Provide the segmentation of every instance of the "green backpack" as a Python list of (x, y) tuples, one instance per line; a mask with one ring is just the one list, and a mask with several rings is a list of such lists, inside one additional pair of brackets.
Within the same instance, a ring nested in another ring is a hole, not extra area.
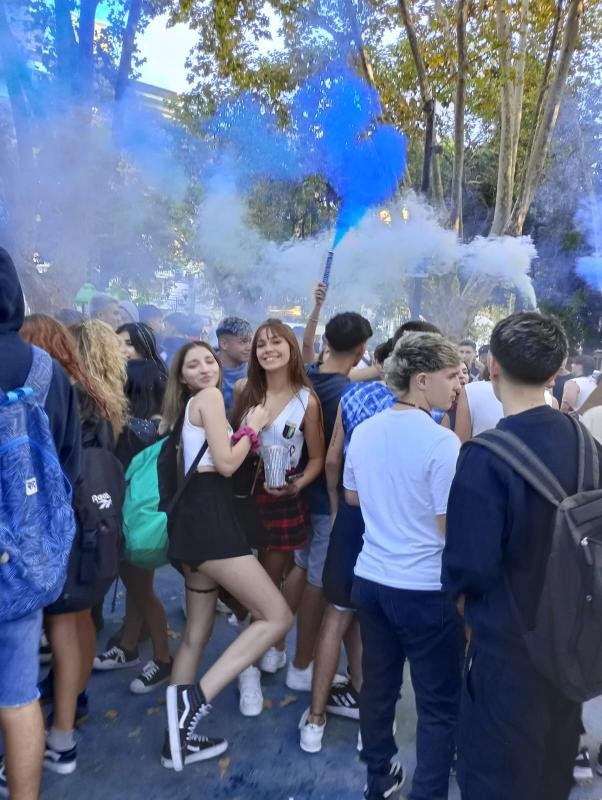
[(123, 507), (124, 559), (128, 563), (141, 568), (154, 569), (167, 563), (168, 536), (167, 531), (167, 515), (164, 510), (160, 510), (161, 499), (158, 469), (159, 457), (169, 437), (165, 437), (152, 445), (144, 449), (133, 458), (126, 472), (126, 489)]
[(178, 456), (183, 416), (170, 434), (140, 452), (132, 460), (125, 474), (126, 488), (123, 508), (124, 560), (134, 566), (149, 569), (155, 569), (167, 563), (168, 535), (168, 518), (178, 502), (208, 447), (207, 440), (202, 446), (185, 476), (181, 474)]

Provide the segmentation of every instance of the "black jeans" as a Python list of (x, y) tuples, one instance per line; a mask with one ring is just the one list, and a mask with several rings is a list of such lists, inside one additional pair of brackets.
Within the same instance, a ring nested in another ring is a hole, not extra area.
[(571, 791), (573, 767), (578, 748), (581, 725), (581, 705), (567, 699), (536, 671), (526, 656), (513, 658), (507, 654), (494, 655), (479, 648), (478, 643), (474, 643), (470, 655), (462, 693), (458, 749), (458, 780), (463, 800), (567, 800)]
[(358, 610), (363, 646), (363, 685), (360, 697), (360, 724), (363, 744), (362, 757), (368, 768), (368, 785), (377, 794), (380, 776), (389, 771), (390, 762), (397, 750), (393, 735), (395, 708), (402, 684), (404, 663), (409, 661), (418, 717), (416, 739), (417, 765), (409, 800), (445, 800), (448, 795), (449, 776), (454, 750), (461, 686), (461, 668), (463, 649), (463, 627), (452, 600), (442, 592), (395, 589), (356, 577), (353, 584), (352, 599)]

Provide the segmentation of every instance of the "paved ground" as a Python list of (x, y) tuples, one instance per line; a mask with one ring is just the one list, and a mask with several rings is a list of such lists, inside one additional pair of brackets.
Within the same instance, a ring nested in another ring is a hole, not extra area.
[[(322, 752), (316, 755), (303, 754), (298, 747), (297, 722), (308, 701), (308, 694), (291, 692), (284, 685), (284, 670), (275, 676), (263, 676), (266, 709), (259, 718), (247, 719), (239, 715), (236, 685), (230, 687), (216, 700), (214, 713), (206, 722), (207, 733), (227, 736), (231, 746), (221, 759), (187, 767), (179, 774), (163, 769), (159, 760), (165, 723), (164, 692), (138, 697), (129, 693), (128, 683), (136, 674), (131, 669), (111, 673), (94, 673), (90, 687), (91, 713), (89, 720), (79, 729), (78, 772), (66, 777), (44, 773), (42, 800), (155, 800), (162, 798), (208, 800), (360, 800), (365, 772), (356, 752), (357, 723), (332, 717), (329, 721)], [(169, 567), (158, 573), (158, 591), (168, 611), (174, 652), (184, 621), (180, 608), (180, 577)], [(401, 757), (411, 774), (415, 763), (413, 742), (415, 719), (412, 694), (409, 685), (399, 706), (397, 736)], [(205, 661), (210, 664), (237, 632), (220, 616)], [(602, 738), (602, 701), (594, 701), (586, 710), (586, 723), (590, 732), (592, 749)], [(602, 778), (596, 778), (592, 786), (576, 788), (570, 800), (600, 800), (602, 796)], [(107, 625), (100, 639), (103, 645), (123, 615), (123, 597), (119, 597), (115, 613), (106, 612)], [(459, 792), (452, 778), (449, 800), (459, 800)]]

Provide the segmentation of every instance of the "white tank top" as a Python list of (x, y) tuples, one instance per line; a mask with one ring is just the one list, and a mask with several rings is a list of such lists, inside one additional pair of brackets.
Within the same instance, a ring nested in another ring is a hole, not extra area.
[(262, 431), (260, 437), (262, 447), (277, 445), (285, 445), (289, 450), (289, 456), (290, 460), (289, 469), (297, 468), (301, 457), (304, 441), (304, 435), (301, 427), (309, 401), (310, 389), (303, 387), (293, 397), (270, 426)]
[[(184, 464), (185, 473), (188, 472), (193, 462), (206, 440), (205, 431), (203, 427), (197, 426), (191, 423), (189, 417), (189, 407), (192, 400), (189, 400), (186, 407), (182, 431), (182, 437)], [(207, 448), (196, 469), (203, 467), (208, 467), (215, 468), (209, 447)], [(230, 425), (227, 425), (228, 434), (232, 435), (232, 429)]]
[(476, 381), (470, 383), (465, 386), (465, 390), (471, 417), (472, 425), (472, 436), (475, 436), (484, 431), (494, 428), (500, 420), (504, 416), (502, 404), (495, 396), (492, 385), (490, 381)]

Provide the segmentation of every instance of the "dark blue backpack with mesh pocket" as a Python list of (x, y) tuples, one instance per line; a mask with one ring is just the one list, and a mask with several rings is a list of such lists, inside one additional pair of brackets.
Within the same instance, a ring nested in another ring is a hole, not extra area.
[(67, 565), (76, 527), (71, 500), (71, 487), (61, 468), (44, 406), (52, 378), (53, 365), (50, 356), (39, 348), (33, 347), (32, 365), (24, 387), (6, 392), (0, 391), (0, 622), (17, 619), (52, 603), (60, 594), (65, 580)]

